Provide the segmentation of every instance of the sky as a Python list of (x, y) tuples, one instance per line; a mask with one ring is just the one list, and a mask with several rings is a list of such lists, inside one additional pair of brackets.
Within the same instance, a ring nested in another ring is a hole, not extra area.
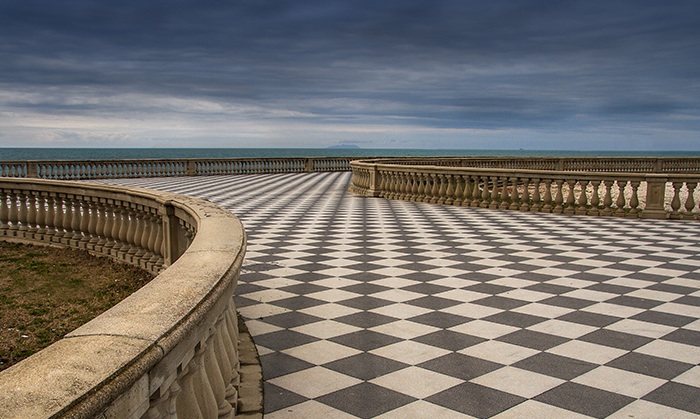
[(0, 0), (0, 147), (247, 147), (316, 148), (349, 144), (365, 148), (578, 150), (700, 150), (700, 2), (696, 0), (567, 1), (547, 0), (233, 0), (229, 1), (141, 0)]

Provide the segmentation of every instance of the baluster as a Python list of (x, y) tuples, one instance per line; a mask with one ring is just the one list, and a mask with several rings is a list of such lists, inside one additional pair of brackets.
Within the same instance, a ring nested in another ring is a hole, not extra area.
[(28, 213), (26, 223), (27, 221), (28, 234), (30, 238), (34, 238), (35, 234), (38, 230), (37, 225), (37, 210), (36, 195), (30, 191), (27, 196)]
[(417, 191), (416, 195), (413, 200), (413, 201), (418, 202), (422, 202), (425, 196), (425, 176), (426, 175), (421, 172), (416, 174), (417, 176)]
[(97, 229), (98, 217), (97, 204), (91, 200), (88, 202), (89, 206), (89, 219), (88, 226), (87, 230), (89, 235), (89, 244), (88, 248), (91, 250), (95, 250), (95, 245), (98, 243), (99, 239), (97, 236)]
[(10, 236), (16, 236), (19, 228), (18, 222), (19, 220), (19, 215), (18, 198), (17, 194), (12, 191), (11, 190), (8, 194), (10, 203), (9, 208), (9, 213), (8, 220), (10, 225), (9, 229), (11, 232)]
[(90, 197), (86, 196), (83, 196), (81, 202), (80, 201), (81, 211), (80, 230), (82, 234), (80, 241), (80, 247), (84, 248), (86, 249), (92, 237), (90, 236), (89, 229), (90, 220), (91, 216), (90, 211)]
[(474, 207), (480, 207), (481, 205), (481, 191), (479, 187), (479, 184), (480, 176), (476, 175), (472, 177), (473, 181), (472, 197), (471, 206)]
[(52, 195), (48, 195), (46, 198), (47, 211), (46, 212), (46, 221), (45, 219), (46, 226), (45, 241), (51, 242), (53, 237), (55, 234), (55, 227), (54, 223), (55, 217), (55, 200)]
[(114, 231), (115, 219), (115, 210), (114, 201), (108, 200), (105, 204), (105, 216), (106, 214), (104, 229), (104, 234), (106, 241), (103, 246), (105, 254), (110, 255), (115, 244), (115, 235)]
[(688, 196), (685, 203), (686, 217), (692, 218), (692, 213), (695, 207), (694, 194), (695, 189), (698, 184), (691, 182), (686, 182), (686, 186), (688, 191)]
[(628, 182), (626, 181), (621, 182), (619, 181), (615, 181), (618, 187), (618, 195), (616, 201), (616, 209), (613, 215), (622, 217), (626, 215), (625, 208), (626, 199), (625, 192), (626, 186)]
[(65, 207), (63, 224), (65, 229), (64, 238), (68, 245), (72, 241), (74, 237), (74, 233), (72, 230), (72, 226), (74, 221), (73, 200), (72, 195), (66, 195), (64, 202)]
[(463, 200), (461, 205), (465, 207), (471, 206), (472, 198), (472, 183), (470, 175), (463, 175), (462, 177), (464, 181), (463, 194)]
[(485, 176), (481, 176), (482, 184), (482, 190), (480, 207), (483, 208), (488, 208), (490, 202), (489, 201), (491, 194), (488, 188), (489, 179), (488, 176), (483, 175)]
[(215, 401), (216, 401), (218, 410), (218, 418), (233, 418), (233, 409), (231, 405), (226, 399), (226, 384), (221, 370), (222, 366), (219, 362), (219, 358), (217, 355), (218, 349), (217, 328), (213, 327), (212, 333), (208, 338), (206, 347), (207, 349), (204, 359), (204, 364)]
[(462, 175), (454, 175), (454, 180), (455, 184), (454, 189), (454, 199), (452, 204), (455, 206), (461, 206), (464, 198), (463, 191), (463, 185), (464, 181)]
[(214, 418), (218, 416), (218, 404), (211, 385), (210, 378), (207, 373), (206, 366), (206, 355), (208, 351), (208, 345), (202, 341), (201, 346), (190, 363), (195, 363), (195, 370), (193, 373), (193, 382), (195, 389), (195, 395), (203, 418)]
[(630, 182), (632, 189), (632, 193), (629, 205), (630, 205), (630, 209), (627, 215), (637, 219), (639, 211), (638, 206), (639, 202), (638, 197), (638, 188), (640, 184), (640, 181), (632, 181)]
[(115, 213), (116, 217), (115, 222), (115, 229), (118, 231), (115, 235), (115, 245), (113, 249), (113, 255), (116, 257), (122, 258), (128, 250), (128, 245), (126, 242), (128, 227), (128, 210), (124, 206), (129, 204), (127, 203), (121, 202), (119, 207), (115, 208)]
[(128, 255), (132, 255), (137, 252), (137, 250), (134, 244), (135, 235), (137, 224), (137, 220), (136, 213), (135, 209), (130, 205), (127, 209), (128, 213), (128, 217), (126, 217), (127, 228), (125, 241), (127, 248), (125, 249), (126, 253), (125, 257)]
[(439, 179), (437, 175), (437, 174), (432, 173), (431, 175), (430, 173), (432, 185), (432, 189), (431, 189), (428, 202), (433, 204), (437, 203), (439, 197), (440, 183)]
[(579, 181), (580, 190), (580, 194), (578, 199), (577, 206), (575, 213), (580, 215), (584, 215), (588, 213), (588, 203), (587, 188), (590, 181)]
[(488, 207), (491, 209), (497, 209), (499, 206), (499, 201), (498, 203), (499, 198), (498, 183), (499, 177), (495, 176), (491, 176), (491, 181), (492, 187), (490, 197), (490, 202)]
[(444, 204), (446, 200), (446, 175), (442, 174), (438, 174), (439, 184), (438, 194), (436, 203), (439, 204)]
[(511, 177), (512, 188), (510, 192), (510, 204), (508, 209), (513, 210), (519, 210), (520, 206), (519, 186), (518, 177)]
[(5, 193), (1, 188), (0, 190), (0, 235), (6, 235), (10, 228), (9, 219), (9, 212), (8, 197), (9, 193)]
[(97, 217), (96, 234), (98, 238), (96, 245), (100, 252), (103, 252), (103, 246), (107, 243), (106, 234), (106, 212), (105, 203), (101, 201), (96, 202), (97, 208)]
[(577, 184), (577, 180), (570, 179), (565, 181), (568, 187), (568, 192), (566, 202), (566, 207), (564, 210), (564, 214), (574, 214), (575, 210), (575, 185)]
[[(503, 175), (500, 179), (501, 188), (500, 201), (498, 208), (502, 210), (505, 210), (509, 208), (509, 203), (510, 195), (512, 191), (509, 192), (508, 182), (509, 178)], [(511, 184), (512, 186), (512, 181)]]
[(680, 199), (680, 191), (683, 185), (683, 182), (672, 182), (672, 186), (674, 191), (674, 195), (671, 201), (671, 205), (672, 215), (677, 217), (681, 206)]
[(72, 213), (72, 221), (70, 226), (71, 232), (72, 230), (71, 245), (73, 247), (77, 247), (83, 236), (80, 228), (82, 221), (83, 215), (81, 212), (81, 208), (80, 199), (76, 196), (74, 196), (69, 203), (73, 208)]
[(541, 181), (537, 178), (533, 178), (532, 180), (534, 187), (532, 198), (532, 205), (530, 208), (530, 212), (540, 212), (542, 206), (542, 202), (540, 192), (540, 187)]
[(552, 202), (551, 185), (552, 181), (549, 179), (545, 179), (542, 181), (544, 184), (544, 190), (543, 205), (539, 212), (549, 213), (553, 212), (552, 211)]
[(444, 200), (444, 204), (449, 205), (453, 205), (455, 201), (455, 180), (453, 175), (447, 173), (446, 178), (447, 185), (446, 190), (446, 195)]
[(17, 195), (19, 208), (18, 217), (18, 224), (19, 222), (18, 234), (20, 234), (25, 237), (29, 229), (27, 225), (28, 221), (28, 207), (27, 198), (26, 194), (21, 192)]
[(523, 184), (523, 188), (522, 201), (519, 210), (522, 211), (529, 211), (530, 207), (530, 195), (529, 193), (530, 179), (526, 177), (524, 177), (523, 179), (522, 177)]
[(592, 193), (590, 201), (591, 207), (587, 214), (596, 216), (600, 214), (599, 203), (599, 190), (601, 181), (596, 180), (591, 181), (592, 187)]
[(54, 241), (60, 243), (62, 238), (65, 236), (64, 225), (64, 197), (59, 195), (58, 194), (54, 200), (55, 205), (54, 220), (53, 224), (55, 231), (54, 237)]
[(603, 204), (603, 208), (600, 214), (605, 216), (609, 216), (613, 214), (612, 205), (612, 197), (611, 193), (612, 183), (610, 180), (605, 180), (601, 183), (603, 183), (603, 187), (605, 191), (604, 195)]
[(552, 209), (552, 213), (562, 214), (563, 210), (563, 186), (564, 180), (558, 179), (554, 181), (557, 188), (557, 192), (556, 193), (554, 202), (556, 206)]

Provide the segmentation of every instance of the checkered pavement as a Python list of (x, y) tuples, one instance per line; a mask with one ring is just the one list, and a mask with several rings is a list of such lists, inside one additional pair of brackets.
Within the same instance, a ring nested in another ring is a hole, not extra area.
[(152, 179), (127, 179), (108, 182), (167, 190), (207, 198), (232, 211), (244, 222), (250, 244), (235, 298), (260, 353), (264, 377), (266, 418), (349, 417), (409, 418), (414, 417), (672, 417), (700, 417), (700, 223), (550, 215), (432, 205), (354, 196), (348, 193), (350, 173), (316, 173)]

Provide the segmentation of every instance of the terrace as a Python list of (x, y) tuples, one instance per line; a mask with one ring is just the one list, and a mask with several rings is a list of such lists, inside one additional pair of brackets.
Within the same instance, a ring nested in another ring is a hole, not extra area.
[[(548, 417), (693, 417), (700, 414), (700, 223), (666, 219), (697, 220), (697, 170), (668, 173), (587, 174), (561, 170), (549, 177), (535, 169), (473, 168), (413, 164), (409, 170), (390, 163), (374, 161), (356, 164), (352, 174), (339, 165), (324, 172), (305, 173), (308, 163), (289, 171), (246, 169), (248, 174), (110, 179), (97, 182), (205, 198), (234, 213), (243, 223), (247, 237), (247, 251), (233, 299), (255, 342), (263, 368), (265, 417)], [(19, 208), (12, 224), (22, 225)], [(348, 191), (356, 192), (390, 199), (367, 198)], [(653, 180), (664, 188), (654, 190)]]

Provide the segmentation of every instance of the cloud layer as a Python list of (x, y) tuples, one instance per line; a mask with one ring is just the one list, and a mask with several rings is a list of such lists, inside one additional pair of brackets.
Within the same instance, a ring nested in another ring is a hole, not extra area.
[(351, 142), (365, 147), (448, 148), (610, 149), (621, 150), (700, 149), (700, 2), (619, 1), (597, 2), (532, 0), (510, 1), (329, 1), (133, 1), (25, 1), (0, 4), (0, 146), (61, 146), (318, 147)]

